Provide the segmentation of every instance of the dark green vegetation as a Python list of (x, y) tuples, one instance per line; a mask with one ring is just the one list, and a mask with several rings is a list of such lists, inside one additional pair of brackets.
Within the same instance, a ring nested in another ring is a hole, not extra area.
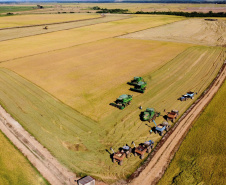
[(0, 184), (3, 185), (44, 185), (49, 184), (37, 171), (29, 162), (14, 146), (0, 131), (0, 149), (1, 147), (0, 154)]
[(95, 13), (114, 13), (112, 14), (116, 13), (121, 14), (129, 12), (128, 11), (128, 9), (111, 9), (103, 8), (101, 9)]
[(182, 144), (180, 148), (163, 177), (157, 185), (176, 184), (180, 185), (201, 184), (214, 184), (221, 185), (225, 184), (226, 180), (226, 149), (225, 137), (226, 127), (225, 123), (226, 115), (226, 84), (225, 81), (223, 85), (214, 98), (204, 111), (195, 123), (191, 130)]
[(34, 6), (0, 6), (0, 13), (6, 13), (13, 12), (26, 11), (34, 9), (36, 9), (36, 7)]
[(216, 13), (211, 12), (213, 11), (209, 11), (208, 13), (196, 12), (190, 12), (192, 13), (186, 12), (170, 12), (172, 11), (164, 12), (158, 12), (156, 11), (152, 12), (148, 12), (138, 11), (134, 14), (154, 14), (169, 15), (183, 16), (188, 17), (226, 17), (226, 13), (222, 12)]

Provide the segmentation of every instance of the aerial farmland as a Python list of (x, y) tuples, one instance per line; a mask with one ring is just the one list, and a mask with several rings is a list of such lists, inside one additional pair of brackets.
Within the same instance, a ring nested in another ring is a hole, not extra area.
[[(150, 140), (154, 141), (154, 146), (161, 142), (162, 136), (151, 132), (156, 123), (141, 120), (140, 113), (150, 107), (161, 113), (155, 121), (158, 125), (164, 121), (166, 114), (172, 110), (179, 110), (179, 117), (199, 98), (216, 77), (226, 59), (226, 18), (215, 18), (208, 20), (202, 17), (189, 18), (184, 16), (168, 15), (132, 14), (139, 9), (163, 9), (162, 5), (128, 4), (129, 14), (107, 14), (95, 13), (92, 8), (94, 4), (64, 4), (60, 6), (48, 4), (43, 10), (31, 9), (30, 4), (22, 11), (17, 11), (12, 15), (6, 15), (0, 7), (0, 105), (35, 141), (39, 142), (43, 149), (59, 162), (56, 167), (61, 165), (73, 174), (74, 180), (84, 176), (89, 175), (106, 184), (116, 183), (123, 183), (148, 159), (148, 153), (141, 159), (131, 154), (129, 158), (124, 158), (122, 166), (112, 162), (112, 152), (111, 148), (115, 151), (126, 145), (133, 147), (132, 141), (137, 144)], [(147, 83), (147, 87), (144, 93), (131, 91), (128, 83), (135, 77), (142, 77)], [(134, 95), (130, 104), (123, 111), (109, 104), (115, 101), (122, 94)], [(189, 91), (196, 92), (194, 98), (183, 102), (177, 99)], [(194, 9), (198, 6), (180, 6), (176, 4), (168, 7), (176, 11)], [(54, 184), (37, 168), (43, 177), (36, 171), (40, 184), (47, 183)], [(42, 151), (31, 147), (31, 151), (41, 158)], [(120, 5), (112, 4), (112, 8), (126, 8), (126, 4)], [(110, 4), (96, 4), (102, 8), (109, 8)], [(5, 124), (8, 129), (17, 129), (15, 125)], [(17, 131), (13, 134), (19, 138), (24, 134)], [(68, 175), (66, 184), (73, 184)], [(8, 120), (3, 116), (6, 114), (0, 114), (0, 120)], [(219, 9), (226, 6), (222, 5), (213, 8)], [(172, 128), (175, 123), (168, 121)], [(25, 146), (28, 142), (23, 142)]]

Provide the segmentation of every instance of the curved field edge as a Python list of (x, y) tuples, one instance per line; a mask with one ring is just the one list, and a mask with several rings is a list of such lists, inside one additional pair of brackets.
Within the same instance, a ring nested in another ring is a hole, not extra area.
[(21, 153), (1, 131), (0, 132), (0, 146), (1, 150), (0, 155), (0, 184), (8, 185), (12, 184), (23, 185), (30, 185), (49, 184), (40, 174), (36, 169), (29, 161), (26, 157), (24, 157)]
[(226, 162), (225, 158), (226, 154), (224, 150), (226, 146), (224, 141), (226, 128), (224, 121), (226, 117), (226, 100), (225, 96), (226, 90), (226, 83), (224, 83), (213, 99), (205, 109), (201, 115), (196, 121), (177, 152), (169, 167), (162, 178), (157, 185), (168, 184), (206, 184), (204, 183), (213, 184), (224, 184), (225, 180), (225, 176)]
[[(6, 109), (28, 131), (55, 156), (64, 164), (78, 174), (88, 174), (97, 177), (106, 181), (111, 181), (120, 178), (124, 178), (133, 172), (139, 166), (141, 161), (137, 158), (133, 158), (124, 161), (124, 165), (120, 167), (116, 164), (113, 165), (106, 150), (111, 146), (115, 148), (119, 147), (123, 144), (130, 144), (132, 139), (137, 142), (142, 142), (147, 138), (157, 141), (161, 138), (157, 135), (149, 135), (147, 126), (139, 120), (139, 111), (136, 106), (141, 103), (146, 107), (152, 105), (161, 111), (165, 106), (167, 109), (178, 108), (182, 114), (193, 101), (183, 103), (176, 101), (177, 97), (188, 90), (188, 86), (192, 85), (193, 88), (200, 93), (205, 89), (212, 80), (223, 62), (222, 53), (225, 49), (214, 47), (200, 47), (198, 46), (189, 48), (174, 59), (154, 72), (149, 74), (145, 77), (152, 86), (143, 96), (137, 96), (132, 105), (123, 111), (116, 110), (103, 122), (97, 123), (83, 116), (64, 104), (33, 84), (9, 70), (5, 69), (1, 69), (0, 81), (1, 97), (0, 101)], [(165, 105), (161, 104), (164, 99)], [(205, 69), (200, 72), (200, 68)]]

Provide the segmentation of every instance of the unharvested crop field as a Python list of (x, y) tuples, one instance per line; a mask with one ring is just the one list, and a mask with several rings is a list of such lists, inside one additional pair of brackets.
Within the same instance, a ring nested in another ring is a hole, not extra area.
[[(190, 106), (193, 100), (185, 102), (176, 101), (178, 97), (190, 90), (200, 93), (208, 86), (215, 76), (226, 58), (225, 48), (221, 47), (199, 46), (193, 44), (122, 38), (115, 38), (130, 33), (186, 19), (174, 16), (161, 16), (137, 15), (130, 18), (61, 31), (0, 42), (1, 53), (0, 74), (0, 102), (9, 113), (44, 146), (65, 165), (78, 174), (88, 174), (108, 182), (127, 177), (139, 166), (141, 161), (137, 156), (124, 160), (123, 167), (112, 163), (108, 151), (110, 147), (116, 149), (126, 144), (131, 145), (131, 141), (138, 143), (151, 139), (156, 142), (160, 140), (160, 136), (155, 134), (150, 135), (149, 130), (154, 124), (145, 123), (139, 120), (140, 111), (138, 108), (141, 104), (143, 108), (152, 107), (163, 113), (156, 121), (158, 123), (163, 122), (164, 110), (178, 109), (182, 113)], [(143, 76), (149, 87), (144, 94), (129, 91), (130, 86), (125, 83), (139, 75)], [(134, 94), (132, 104), (124, 110), (120, 110), (110, 105), (120, 94)]]
[(226, 167), (225, 154), (225, 142), (223, 142), (225, 135), (226, 125), (225, 127), (224, 121), (226, 118), (226, 100), (225, 96), (226, 92), (226, 84), (225, 82), (219, 91), (214, 98), (195, 123), (193, 127), (182, 144), (179, 150), (170, 165), (165, 174), (158, 184), (160, 185), (173, 184), (181, 184), (185, 185), (196, 184), (225, 184), (225, 171)]
[(24, 15), (10, 16), (0, 17), (0, 28), (14, 27), (32, 25), (42, 24), (55, 23), (59, 22), (72, 21), (86, 19), (100, 17), (99, 15), (95, 14), (65, 14), (61, 15), (59, 14), (49, 14), (45, 15), (41, 14), (35, 14), (33, 15)]
[(209, 45), (219, 45), (221, 46), (226, 45), (226, 20), (222, 19), (220, 19), (217, 21), (206, 21), (203, 19), (197, 19), (193, 18), (195, 19), (190, 19), (158, 27), (149, 29), (142, 31), (126, 35), (121, 38), (129, 38), (151, 40), (159, 40), (177, 42), (192, 43), (196, 44)]
[(44, 185), (48, 184), (41, 176), (34, 167), (32, 167), (28, 160), (21, 154), (5, 136), (0, 131), (0, 149), (1, 147), (0, 156), (0, 184), (5, 185), (17, 184), (18, 185)]

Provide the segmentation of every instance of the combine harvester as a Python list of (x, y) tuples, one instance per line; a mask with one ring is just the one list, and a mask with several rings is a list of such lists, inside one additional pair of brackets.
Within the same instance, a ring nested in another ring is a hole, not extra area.
[(190, 98), (190, 99), (194, 99), (194, 95), (198, 93), (193, 92), (189, 91), (191, 92), (187, 92), (187, 94), (181, 96), (178, 100), (183, 101), (185, 101)]
[(110, 103), (110, 105), (114, 106), (122, 110), (123, 109), (127, 106), (131, 104), (132, 96), (133, 95), (128, 95), (124, 94), (120, 96), (119, 97), (115, 102), (116, 103)]
[(155, 112), (154, 108), (147, 108), (146, 111), (140, 113), (142, 114), (140, 116), (142, 121), (149, 121), (149, 123), (154, 120), (157, 119), (155, 118), (160, 116), (160, 112)]
[(111, 148), (109, 149), (111, 149), (113, 153), (112, 155), (112, 159), (113, 163), (118, 162), (119, 165), (122, 165), (123, 164), (123, 160), (126, 156), (127, 159), (130, 155), (132, 151), (132, 148), (128, 146), (123, 146), (122, 148), (118, 148), (120, 149), (116, 152), (113, 152), (115, 151)]
[(129, 81), (127, 84), (132, 85), (136, 85), (140, 82), (144, 81), (142, 77), (134, 77), (133, 81), (132, 79), (130, 83)]
[(126, 84), (133, 85), (134, 87), (135, 88), (130, 88), (130, 90), (137, 92), (144, 93), (144, 92), (146, 89), (147, 84), (142, 77), (133, 77), (135, 78)]
[(139, 144), (139, 145), (137, 148), (134, 142), (131, 143), (134, 145), (133, 152), (135, 156), (139, 155), (141, 160), (142, 159), (144, 158), (144, 154), (146, 153), (150, 153), (153, 148), (154, 144), (154, 141), (151, 140), (147, 141), (143, 143)]
[(140, 92), (140, 93), (144, 93), (144, 92), (146, 89), (147, 83), (142, 81), (138, 82), (138, 84), (134, 85), (134, 88), (130, 88), (131, 91)]

